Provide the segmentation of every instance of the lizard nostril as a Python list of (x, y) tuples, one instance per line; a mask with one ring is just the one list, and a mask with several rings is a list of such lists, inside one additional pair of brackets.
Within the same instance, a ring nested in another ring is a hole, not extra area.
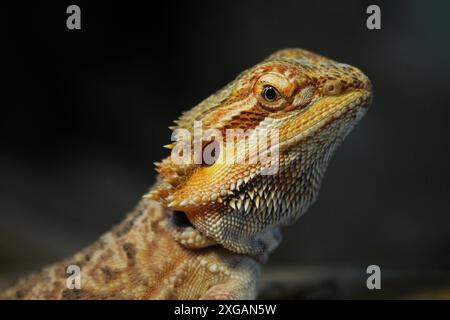
[(339, 81), (334, 80), (330, 80), (326, 82), (323, 87), (323, 93), (326, 95), (336, 95), (340, 93), (341, 91), (341, 86)]

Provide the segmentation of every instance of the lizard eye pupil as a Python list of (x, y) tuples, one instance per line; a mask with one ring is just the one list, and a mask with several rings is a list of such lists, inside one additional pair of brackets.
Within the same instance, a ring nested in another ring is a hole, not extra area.
[(274, 101), (278, 98), (279, 94), (277, 90), (274, 87), (270, 86), (266, 86), (265, 88), (264, 86), (263, 92), (262, 94), (264, 99), (270, 102)]

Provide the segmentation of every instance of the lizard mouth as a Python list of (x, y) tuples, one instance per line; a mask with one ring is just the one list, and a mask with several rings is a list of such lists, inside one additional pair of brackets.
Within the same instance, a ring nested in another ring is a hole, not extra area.
[[(280, 143), (280, 147), (283, 148), (297, 145), (300, 141), (315, 135), (324, 127), (332, 123), (339, 123), (335, 120), (339, 120), (350, 117), (353, 118), (350, 122), (354, 125), (348, 126), (348, 130), (359, 121), (366, 112), (370, 103), (372, 96), (370, 90), (359, 94), (345, 97), (342, 102), (340, 108), (336, 108), (332, 106), (325, 105), (325, 108), (316, 108), (314, 104), (311, 109), (311, 113), (308, 117), (307, 124), (301, 132), (288, 137), (284, 142)], [(328, 113), (328, 116), (323, 117), (324, 112)]]
[(172, 229), (172, 236), (174, 240), (181, 244), (181, 245), (191, 249), (199, 249), (218, 244), (215, 240), (205, 235), (194, 226), (190, 221), (187, 216), (185, 212), (181, 211), (173, 211), (170, 218)]
[(171, 221), (172, 225), (176, 228), (182, 228), (182, 229), (190, 227), (195, 228), (188, 218), (185, 212), (181, 211), (174, 211), (172, 215), (171, 216)]

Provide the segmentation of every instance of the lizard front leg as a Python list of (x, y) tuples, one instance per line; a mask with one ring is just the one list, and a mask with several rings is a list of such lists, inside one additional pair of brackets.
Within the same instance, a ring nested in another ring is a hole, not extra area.
[(239, 262), (232, 261), (226, 263), (225, 272), (230, 274), (224, 282), (211, 286), (200, 298), (202, 300), (231, 300), (254, 299), (256, 298), (260, 274), (260, 265), (253, 259), (246, 257), (241, 257)]
[[(260, 264), (256, 261), (265, 261), (264, 256), (258, 257), (259, 259), (245, 255), (239, 255), (220, 247), (215, 240), (206, 236), (192, 226), (180, 212), (176, 213), (171, 212), (171, 218), (172, 236), (180, 245), (191, 250), (199, 252), (202, 257), (198, 263), (203, 270), (198, 273), (202, 279), (209, 279), (209, 286), (206, 290), (200, 297), (201, 300), (224, 300), (247, 299), (255, 299), (257, 294), (257, 290), (260, 274)], [(203, 282), (199, 278), (196, 282)], [(215, 254), (220, 251), (219, 255)]]

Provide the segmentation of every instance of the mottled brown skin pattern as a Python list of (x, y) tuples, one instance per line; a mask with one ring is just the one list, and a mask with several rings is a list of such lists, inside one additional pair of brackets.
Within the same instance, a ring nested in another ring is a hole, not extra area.
[[(181, 116), (171, 128), (175, 132), (183, 129), (193, 133), (194, 121), (202, 121), (203, 129), (214, 129), (225, 135), (228, 129), (275, 130), (279, 135), (279, 166), (277, 171), (269, 176), (262, 173), (272, 163), (197, 163), (194, 153), (186, 164), (175, 163), (170, 156), (156, 165), (159, 173), (157, 183), (125, 221), (94, 244), (71, 258), (46, 268), (41, 272), (24, 279), (3, 294), (2, 298), (50, 299), (239, 299), (256, 297), (261, 263), (281, 242), (280, 228), (297, 220), (316, 199), (322, 178), (335, 150), (365, 113), (372, 98), (372, 88), (369, 80), (359, 69), (301, 49), (286, 49), (275, 53), (261, 63), (242, 73), (231, 83)], [(66, 289), (66, 267), (72, 263), (81, 267), (81, 289)], [(220, 145), (217, 154), (226, 155), (229, 150)], [(201, 148), (207, 148), (211, 141), (201, 140)], [(174, 143), (167, 147), (176, 151), (178, 145)], [(243, 154), (246, 148), (235, 148), (236, 152)]]
[[(151, 200), (142, 200), (138, 207), (122, 223), (100, 238), (97, 242), (71, 257), (59, 263), (45, 268), (40, 272), (23, 279), (13, 287), (4, 292), (0, 297), (10, 299), (201, 299), (208, 299), (211, 293), (217, 298), (231, 299), (255, 297), (256, 291), (255, 275), (259, 275), (259, 265), (252, 258), (236, 254), (219, 247), (211, 247), (198, 250), (189, 250), (172, 239), (170, 221), (167, 211), (159, 204)], [(78, 265), (81, 270), (81, 289), (68, 289), (66, 285), (67, 274), (65, 269), (70, 265)], [(235, 290), (221, 291), (222, 284)], [(235, 295), (241, 291), (245, 295)]]

